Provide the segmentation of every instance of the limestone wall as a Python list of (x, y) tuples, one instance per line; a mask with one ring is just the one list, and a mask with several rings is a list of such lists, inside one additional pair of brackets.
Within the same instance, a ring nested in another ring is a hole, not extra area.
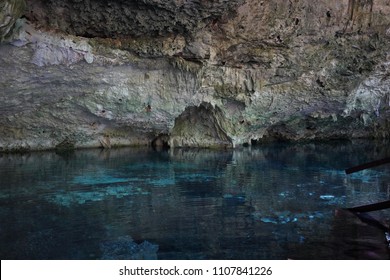
[[(100, 147), (109, 141), (110, 145), (148, 145), (159, 135), (172, 135), (171, 145), (199, 146), (201, 142), (234, 147), (254, 140), (279, 139), (299, 140), (371, 137), (389, 138), (389, 72), (390, 0), (297, 0), (247, 1), (144, 0), (132, 1), (112, 0), (24, 1), (7, 0), (1, 2), (0, 25), (0, 150), (41, 149), (54, 148), (65, 141), (75, 147)], [(193, 121), (211, 120), (199, 125), (186, 121), (189, 112), (199, 114)]]

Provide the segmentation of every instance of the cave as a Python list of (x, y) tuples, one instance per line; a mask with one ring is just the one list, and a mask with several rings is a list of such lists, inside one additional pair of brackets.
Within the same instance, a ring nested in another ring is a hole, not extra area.
[[(25, 261), (11, 269), (2, 269), (13, 274), (7, 278), (27, 279), (46, 276), (25, 260), (233, 260), (244, 267), (214, 267), (214, 275), (246, 274), (250, 272), (279, 273), (278, 269), (257, 267), (259, 260), (302, 260), (389, 259), (389, 215), (388, 209), (390, 172), (389, 165), (350, 174), (351, 168), (390, 155), (390, 117), (390, 17), (389, 0), (267, 0), (0, 0), (0, 11), (0, 259)], [(100, 267), (82, 266), (88, 278), (100, 278), (101, 262), (96, 262)], [(58, 271), (72, 273), (68, 278), (82, 279), (81, 267), (70, 269), (59, 266)], [(358, 278), (362, 271), (351, 266), (344, 278)], [(379, 208), (383, 211), (371, 217), (359, 212)], [(334, 269), (327, 264), (322, 276), (334, 277)], [(125, 267), (118, 270), (121, 275), (135, 271)], [(370, 274), (370, 265), (364, 264)]]
[(175, 123), (171, 133), (169, 142), (171, 147), (198, 147), (227, 148), (232, 147), (232, 140), (227, 134), (224, 126), (226, 121), (223, 112), (218, 106), (214, 106), (209, 103), (202, 103), (198, 106), (190, 106), (185, 109), (184, 112), (175, 119)]

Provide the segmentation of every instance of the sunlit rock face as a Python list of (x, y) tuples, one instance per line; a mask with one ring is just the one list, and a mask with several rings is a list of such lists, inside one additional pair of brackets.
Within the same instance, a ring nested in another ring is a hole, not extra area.
[[(170, 145), (199, 146), (236, 146), (258, 140), (278, 139), (295, 140), (371, 137), (389, 138), (390, 98), (389, 94), (390, 0), (330, 0), (268, 1), (246, 0), (227, 1), (157, 0), (112, 0), (24, 1), (8, 0), (2, 2), (0, 17), (1, 44), (0, 49), (0, 150), (53, 148), (64, 142), (70, 143), (75, 147), (91, 147), (125, 145), (148, 145), (159, 135), (168, 135)], [(184, 121), (190, 112), (196, 115), (195, 122)], [(213, 124), (219, 119), (218, 125), (198, 125), (206, 120)], [(211, 139), (204, 141), (204, 135), (209, 135)]]

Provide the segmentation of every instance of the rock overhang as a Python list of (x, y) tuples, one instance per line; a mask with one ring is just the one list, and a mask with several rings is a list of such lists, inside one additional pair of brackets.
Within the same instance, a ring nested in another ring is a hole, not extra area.
[[(205, 102), (221, 111), (224, 120), (213, 132), (199, 126), (203, 132), (217, 135), (223, 132), (229, 145), (236, 146), (269, 137), (291, 140), (367, 137), (389, 137), (388, 57), (387, 52), (389, 44), (388, 32), (390, 11), (383, 1), (308, 1), (288, 2), (280, 0), (268, 1), (160, 1), (156, 0), (146, 1), (38, 1), (26, 0), (27, 7), (21, 20), (20, 11), (13, 14), (13, 28), (7, 30), (7, 37), (14, 46), (2, 45), (1, 70), (4, 74), (0, 82), (5, 88), (0, 97), (3, 102), (3, 114), (0, 119), (0, 128), (3, 132), (0, 145), (8, 149), (13, 147), (50, 148), (70, 138), (77, 147), (98, 146), (108, 138), (112, 145), (149, 144), (160, 135), (168, 135), (174, 132), (174, 123), (189, 111)], [(190, 132), (183, 143), (198, 143), (204, 133)], [(6, 0), (17, 4), (23, 0)], [(215, 113), (206, 113), (212, 119)], [(12, 30), (16, 35), (12, 40)], [(150, 102), (151, 110), (146, 109)]]
[(41, 25), (60, 30), (66, 33), (86, 37), (115, 38), (150, 36), (164, 36), (171, 34), (191, 35), (198, 30), (226, 15), (233, 12), (238, 5), (242, 4), (244, 0), (234, 0), (230, 1), (220, 0), (205, 1), (191, 0), (170, 0), (166, 1), (160, 0), (70, 0), (66, 1), (56, 0), (47, 1), (41, 0), (26, 0), (28, 7), (26, 15), (28, 19)]

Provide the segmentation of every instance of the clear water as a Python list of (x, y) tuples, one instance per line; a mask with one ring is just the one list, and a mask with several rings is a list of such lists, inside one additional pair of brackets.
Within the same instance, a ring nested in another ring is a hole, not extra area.
[[(0, 259), (289, 259), (390, 259), (390, 254), (383, 230), (363, 222), (343, 208), (390, 199), (390, 166), (386, 165), (350, 175), (345, 174), (344, 169), (355, 165), (389, 156), (389, 145), (362, 141), (353, 144), (337, 142), (310, 144), (276, 144), (227, 151), (180, 149), (160, 152), (146, 149), (81, 150), (68, 155), (51, 152), (16, 155), (0, 154)], [(385, 224), (390, 221), (390, 210), (383, 210), (371, 213), (375, 218)]]

